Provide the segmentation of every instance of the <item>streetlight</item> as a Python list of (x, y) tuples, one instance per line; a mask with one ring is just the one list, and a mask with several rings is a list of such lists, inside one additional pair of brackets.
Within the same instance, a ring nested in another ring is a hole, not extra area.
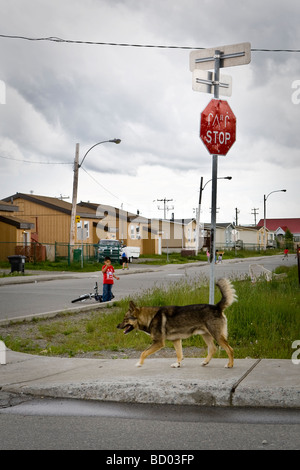
[(268, 196), (264, 195), (264, 250), (266, 250), (266, 202), (268, 198), (272, 193), (279, 192), (286, 192), (286, 189), (281, 189), (283, 190), (276, 190), (271, 192), (267, 195)]
[(78, 166), (79, 169), (82, 166), (83, 162), (87, 155), (90, 151), (91, 150), (96, 146), (101, 144), (104, 143), (110, 142), (111, 143), (120, 144), (121, 140), (119, 139), (111, 139), (113, 140), (108, 140), (99, 142), (95, 144), (91, 147), (89, 149), (85, 154), (81, 162)]
[[(208, 180), (203, 187), (203, 177), (201, 177), (200, 186), (199, 200), (198, 207), (196, 215), (196, 242), (195, 255), (197, 255), (199, 250), (199, 241), (200, 221), (200, 214), (202, 198), (202, 192), (205, 188), (208, 183), (212, 181), (212, 179)], [(216, 179), (225, 179), (230, 180), (233, 178), (230, 176), (226, 176), (228, 177), (219, 177)]]
[(73, 256), (72, 255), (72, 247), (75, 243), (75, 225), (76, 209), (77, 201), (78, 181), (78, 177), (79, 169), (82, 165), (87, 155), (94, 147), (103, 143), (107, 143), (108, 142), (118, 144), (122, 141), (119, 139), (113, 139), (111, 140), (107, 140), (99, 142), (90, 147), (82, 159), (81, 163), (79, 165), (79, 143), (76, 144), (76, 149), (75, 153), (74, 166), (73, 188), (72, 203), (71, 217), (70, 228), (70, 243), (69, 241), (70, 249), (70, 259), (72, 260)]

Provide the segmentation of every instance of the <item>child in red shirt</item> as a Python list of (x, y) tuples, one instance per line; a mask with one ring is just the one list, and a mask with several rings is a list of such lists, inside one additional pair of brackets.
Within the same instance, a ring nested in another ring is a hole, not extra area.
[(284, 255), (283, 260), (286, 259), (288, 259), (288, 255), (289, 251), (287, 248), (284, 250)]
[(102, 302), (110, 301), (112, 298), (112, 286), (114, 282), (113, 278), (119, 280), (119, 276), (118, 278), (114, 273), (114, 268), (111, 264), (111, 260), (110, 257), (105, 257), (104, 262), (104, 266), (102, 267), (103, 279), (103, 293)]

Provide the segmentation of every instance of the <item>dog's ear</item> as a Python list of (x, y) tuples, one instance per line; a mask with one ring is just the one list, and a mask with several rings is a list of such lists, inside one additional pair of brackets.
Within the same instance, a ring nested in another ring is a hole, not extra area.
[(129, 311), (131, 312), (135, 311), (136, 307), (133, 301), (130, 301), (129, 304)]

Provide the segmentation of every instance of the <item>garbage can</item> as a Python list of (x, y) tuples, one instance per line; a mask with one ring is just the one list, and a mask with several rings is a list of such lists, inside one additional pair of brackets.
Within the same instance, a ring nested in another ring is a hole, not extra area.
[(8, 256), (8, 259), (11, 265), (11, 273), (15, 271), (21, 272), (24, 273), (25, 266), (25, 262), (26, 256), (20, 255), (14, 255), (12, 256)]
[(74, 249), (73, 256), (73, 261), (75, 262), (79, 262), (81, 259), (81, 249)]

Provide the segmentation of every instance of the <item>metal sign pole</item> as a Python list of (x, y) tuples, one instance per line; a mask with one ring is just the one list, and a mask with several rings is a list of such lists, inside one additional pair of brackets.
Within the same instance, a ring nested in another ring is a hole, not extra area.
[[(219, 89), (221, 86), (221, 93), (231, 96), (231, 77), (221, 76), (219, 72), (221, 68), (247, 64), (251, 62), (251, 43), (245, 43), (223, 46), (219, 46), (208, 49), (193, 51), (190, 54), (190, 69), (193, 73), (193, 89), (196, 91), (202, 91), (208, 93), (212, 93), (212, 86), (214, 93), (214, 99), (219, 100)], [(207, 126), (205, 126), (206, 138), (203, 136), (202, 121), (200, 129), (200, 137), (212, 156), (212, 204), (211, 223), (210, 266), (210, 289), (209, 300), (210, 304), (214, 304), (215, 270), (216, 234), (216, 217), (217, 183), (218, 155), (212, 153), (218, 151), (220, 155), (226, 155), (231, 146), (235, 141), (235, 127), (236, 119), (230, 109), (233, 122), (233, 126), (226, 130), (227, 144), (221, 149), (220, 144), (223, 144), (225, 139), (225, 131), (221, 129), (219, 133), (219, 142), (218, 146), (211, 147), (211, 128), (208, 140)], [(201, 70), (209, 70), (214, 68), (214, 74), (211, 72), (205, 73)], [(216, 139), (217, 132), (213, 131)], [(227, 123), (222, 122), (225, 128)], [(206, 111), (209, 105), (203, 110)], [(229, 105), (225, 102), (229, 110)], [(221, 135), (223, 143), (220, 141)], [(228, 121), (230, 119), (228, 114)]]
[[(216, 241), (216, 215), (217, 193), (217, 181), (218, 159), (218, 155), (213, 154), (212, 159), (212, 193), (211, 206), (212, 210), (211, 215), (211, 233), (210, 256), (210, 277), (209, 300), (209, 304), (214, 304), (215, 275), (215, 263)], [(219, 99), (219, 74), (221, 53), (217, 49), (214, 56), (215, 62), (215, 76), (214, 97), (215, 99)]]

